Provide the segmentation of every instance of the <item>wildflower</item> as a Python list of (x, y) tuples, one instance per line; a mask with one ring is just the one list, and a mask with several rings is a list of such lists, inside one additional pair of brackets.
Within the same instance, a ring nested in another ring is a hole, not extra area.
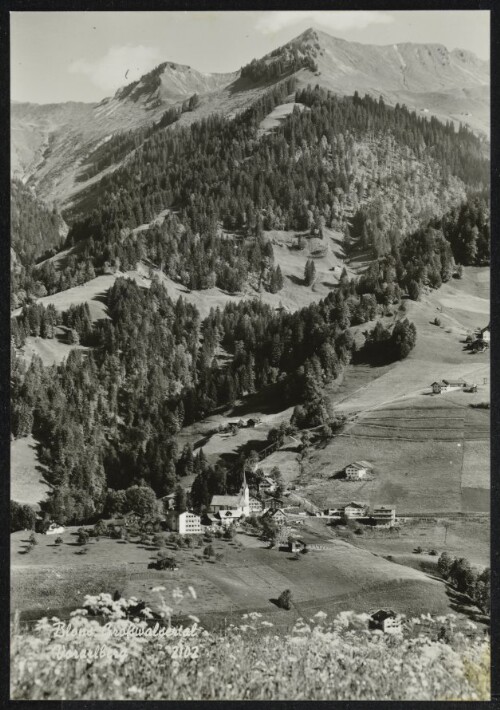
[(257, 612), (250, 612), (252, 613), (248, 614), (249, 618), (253, 620), (255, 620), (262, 617), (262, 614), (261, 614)]
[(314, 617), (319, 619), (323, 619), (327, 617), (327, 613), (324, 612), (320, 610), (314, 616)]
[(269, 622), (264, 620), (265, 621), (261, 621), (261, 625), (264, 626), (268, 627), (272, 627), (274, 626), (273, 623)]
[(181, 589), (177, 587), (172, 591), (172, 596), (175, 602), (179, 603), (183, 599), (184, 595)]
[(198, 598), (195, 590), (192, 586), (188, 586), (188, 590), (193, 598), (194, 599)]
[(160, 586), (152, 588), (152, 592), (157, 593), (164, 591), (166, 591), (166, 588), (162, 586)]

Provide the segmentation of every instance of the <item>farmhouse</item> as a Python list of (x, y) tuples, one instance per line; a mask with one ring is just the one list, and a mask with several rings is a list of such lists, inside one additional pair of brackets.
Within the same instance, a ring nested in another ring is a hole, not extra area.
[(402, 629), (402, 617), (391, 610), (380, 610), (371, 614), (369, 625), (371, 629), (384, 631), (384, 633), (395, 634), (401, 633)]
[(444, 379), (438, 382), (433, 382), (431, 386), (434, 393), (438, 394), (449, 391), (463, 389), (467, 387), (467, 383), (461, 380), (448, 380)]
[(484, 328), (479, 330), (478, 334), (478, 338), (488, 343), (490, 342), (491, 331), (490, 330), (490, 324), (489, 324)]
[(163, 514), (167, 510), (171, 510), (174, 508), (175, 500), (175, 493), (172, 493), (157, 499), (158, 509), (159, 515)]
[(169, 511), (167, 519), (167, 522), (171, 530), (175, 531), (182, 535), (191, 534), (202, 534), (201, 517), (192, 512), (186, 511), (179, 513), (176, 511)]
[(268, 518), (277, 524), (277, 525), (282, 526), (286, 523), (287, 517), (285, 513), (282, 509), (278, 508), (272, 508), (274, 509), (269, 509), (265, 511), (264, 516)]
[(395, 508), (391, 508), (387, 506), (380, 506), (378, 507), (374, 507), (371, 513), (371, 517), (374, 521), (377, 526), (382, 527), (394, 527), (396, 520), (396, 512)]
[(343, 516), (342, 515), (341, 509), (337, 508), (327, 508), (329, 509), (325, 509), (323, 514), (326, 516), (339, 519)]
[(250, 514), (258, 515), (262, 514), (264, 508), (263, 504), (259, 499), (254, 496), (250, 496), (249, 501), (249, 508)]
[(290, 535), (288, 538), (288, 551), (293, 553), (302, 550), (305, 546), (304, 542), (300, 538)]
[(357, 519), (365, 517), (368, 509), (368, 507), (366, 504), (358, 502), (351, 502), (342, 508), (342, 514), (345, 519)]
[(346, 466), (344, 470), (345, 476), (347, 480), (361, 480), (363, 479), (372, 472), (371, 464), (365, 461), (356, 461)]
[(277, 486), (275, 481), (271, 478), (266, 475), (258, 485), (259, 492), (272, 493), (275, 491)]
[(285, 502), (283, 499), (272, 496), (267, 496), (262, 496), (262, 501), (264, 510), (282, 508), (285, 506)]

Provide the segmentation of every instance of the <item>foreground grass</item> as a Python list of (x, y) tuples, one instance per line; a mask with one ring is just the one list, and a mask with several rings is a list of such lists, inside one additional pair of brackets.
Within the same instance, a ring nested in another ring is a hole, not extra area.
[[(63, 638), (56, 619), (40, 621), (32, 632), (21, 631), (15, 624), (12, 633), (11, 699), (152, 700), (239, 700), (244, 699), (267, 700), (490, 700), (489, 640), (470, 622), (459, 630), (457, 617), (422, 617), (404, 622), (402, 634), (392, 636), (367, 629), (367, 616), (344, 612), (331, 621), (320, 611), (311, 619), (297, 621), (291, 633), (276, 635), (273, 625), (256, 613), (248, 614), (244, 624), (232, 627), (224, 634), (208, 632), (199, 628), (196, 617), (192, 617), (191, 635), (182, 639), (156, 635), (143, 636), (149, 622), (123, 619), (123, 607), (107, 598), (105, 616), (109, 619), (106, 626), (86, 615), (89, 609), (96, 609), (96, 597), (72, 617), (74, 633)], [(169, 617), (173, 610), (162, 599), (161, 616)], [(177, 598), (184, 595), (181, 590), (176, 590)], [(128, 638), (122, 635), (133, 629)]]

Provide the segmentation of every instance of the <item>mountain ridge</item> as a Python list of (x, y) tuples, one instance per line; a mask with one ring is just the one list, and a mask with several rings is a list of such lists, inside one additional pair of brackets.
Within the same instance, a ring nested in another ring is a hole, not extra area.
[(463, 123), (487, 137), (489, 133), (489, 63), (462, 49), (449, 50), (441, 44), (404, 43), (388, 45), (374, 45), (351, 42), (310, 28), (289, 42), (234, 72), (222, 73), (201, 72), (187, 65), (166, 61), (98, 103), (70, 102), (47, 104), (12, 102), (12, 174), (36, 188), (39, 197), (63, 206), (86, 186), (81, 167), (101, 144), (114, 135), (146, 129), (163, 120), (168, 110), (179, 110), (176, 125), (186, 125), (214, 113), (232, 116), (247, 108), (268, 89), (286, 77), (295, 75), (299, 89), (313, 83), (341, 95), (366, 94), (383, 98), (389, 105), (406, 104), (410, 109), (434, 116), (444, 122)]

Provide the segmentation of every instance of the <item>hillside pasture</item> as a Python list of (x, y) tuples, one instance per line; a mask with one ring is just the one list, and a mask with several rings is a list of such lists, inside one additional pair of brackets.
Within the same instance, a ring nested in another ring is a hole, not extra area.
[(24, 346), (20, 349), (19, 354), (29, 364), (35, 354), (40, 357), (44, 365), (49, 367), (55, 364), (59, 364), (65, 360), (69, 353), (74, 350), (79, 350), (85, 353), (89, 348), (79, 345), (71, 345), (65, 342), (66, 333), (64, 329), (58, 327), (56, 330), (56, 337), (51, 339), (43, 338), (36, 336), (27, 336)]
[[(301, 491), (315, 503), (324, 507), (345, 504), (353, 500), (361, 500), (371, 504), (394, 504), (398, 513), (421, 513), (437, 511), (485, 511), (484, 501), (489, 495), (489, 411), (468, 407), (469, 395), (462, 392), (452, 392), (447, 394), (409, 399), (359, 414), (346, 429), (323, 449), (318, 449), (309, 457)], [(373, 465), (373, 479), (359, 482), (344, 480), (339, 474), (346, 465), (354, 460), (367, 460)], [(467, 490), (482, 487), (485, 497), (480, 501)], [(474, 397), (485, 397), (479, 391)]]
[(10, 485), (11, 490), (10, 497), (18, 503), (27, 504), (38, 510), (40, 501), (44, 500), (51, 486), (44, 480), (44, 467), (39, 463), (37, 452), (37, 443), (32, 435), (11, 441), (11, 448)]
[(257, 132), (257, 136), (260, 137), (268, 133), (273, 129), (279, 126), (284, 119), (293, 112), (296, 107), (299, 111), (310, 110), (304, 105), (293, 101), (278, 105), (263, 119), (261, 121)]
[[(51, 536), (38, 535), (39, 544), (27, 555), (23, 553), (28, 537), (25, 531), (11, 535), (12, 581), (12, 610), (49, 612), (53, 608), (68, 610), (81, 601), (84, 594), (119, 591), (124, 596), (136, 596), (155, 607), (159, 599), (153, 589), (160, 585), (166, 588), (166, 596), (178, 587), (186, 596), (176, 608), (177, 613), (209, 614), (214, 612), (241, 613), (256, 609), (272, 615), (281, 613), (273, 602), (285, 588), (291, 589), (298, 610), (333, 610), (354, 609), (365, 611), (374, 606), (387, 606), (389, 598), (394, 608), (404, 613), (443, 612), (448, 608), (448, 601), (443, 584), (430, 579), (417, 570), (393, 564), (367, 551), (359, 549), (341, 540), (332, 540), (326, 527), (321, 550), (313, 550), (294, 561), (287, 552), (267, 548), (266, 542), (255, 543), (255, 538), (240, 533), (233, 542), (215, 540), (212, 545), (223, 554), (223, 560), (211, 564), (203, 559), (199, 548), (171, 551), (180, 566), (177, 572), (147, 569), (148, 562), (156, 556), (155, 549), (138, 544), (102, 538), (89, 544), (86, 555), (79, 555), (80, 547), (74, 542), (76, 529), (71, 528), (64, 533), (62, 545), (56, 546)], [(190, 585), (196, 590), (196, 599), (186, 593)]]

